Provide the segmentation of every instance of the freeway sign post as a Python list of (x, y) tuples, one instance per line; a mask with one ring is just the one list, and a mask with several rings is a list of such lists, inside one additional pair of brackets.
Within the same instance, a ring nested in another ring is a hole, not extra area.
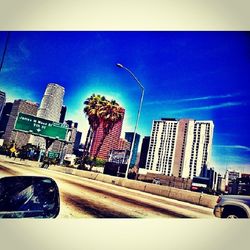
[[(38, 136), (45, 138), (46, 144), (46, 148), (45, 155), (47, 158), (48, 154), (48, 150), (52, 143), (56, 140), (62, 141), (63, 143), (67, 143), (66, 138), (68, 131), (68, 126), (65, 124), (60, 123), (48, 120), (34, 116), (26, 114), (20, 112), (17, 118), (15, 123), (14, 130)], [(48, 159), (44, 159), (44, 160), (41, 167), (48, 168), (49, 164), (49, 160)]]
[(63, 141), (65, 141), (67, 133), (68, 127), (66, 124), (64, 124), (48, 120), (34, 116), (22, 113), (19, 113), (19, 114), (16, 121), (14, 129), (18, 131), (24, 132), (43, 137), (51, 139), (55, 139)]

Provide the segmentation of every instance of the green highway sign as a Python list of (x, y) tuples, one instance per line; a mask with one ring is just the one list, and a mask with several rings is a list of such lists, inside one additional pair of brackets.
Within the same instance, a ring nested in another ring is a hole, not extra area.
[(48, 153), (48, 157), (52, 159), (60, 158), (59, 157), (60, 153), (58, 152), (53, 151), (49, 151)]
[(65, 141), (67, 133), (68, 127), (68, 125), (36, 117), (31, 115), (25, 114), (20, 112), (17, 117), (14, 129), (18, 131), (24, 132), (43, 137)]

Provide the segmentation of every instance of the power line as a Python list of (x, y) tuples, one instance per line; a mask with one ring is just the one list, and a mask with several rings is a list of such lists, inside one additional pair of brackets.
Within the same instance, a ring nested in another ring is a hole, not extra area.
[(0, 72), (1, 72), (4, 60), (8, 45), (9, 41), (10, 33), (8, 30), (7, 35), (4, 48), (3, 54), (1, 59), (0, 68)]

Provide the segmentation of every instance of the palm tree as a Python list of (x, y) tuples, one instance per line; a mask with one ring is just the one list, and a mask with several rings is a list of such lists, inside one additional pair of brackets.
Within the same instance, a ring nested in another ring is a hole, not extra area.
[(120, 107), (118, 103), (114, 100), (110, 100), (112, 101), (108, 101), (100, 108), (99, 112), (100, 118), (100, 123), (102, 126), (103, 132), (103, 136), (98, 146), (94, 156), (94, 159), (97, 159), (96, 158), (99, 153), (105, 139), (112, 129), (117, 122), (122, 120), (123, 118), (124, 111), (122, 107)]
[(112, 129), (117, 122), (123, 119), (123, 114), (124, 112), (122, 107), (120, 107), (118, 103), (114, 100), (108, 101), (104, 96), (98, 95), (93, 94), (91, 97), (87, 98), (85, 102), (84, 112), (88, 119), (90, 127), (89, 130), (85, 145), (86, 145), (85, 150), (88, 151), (94, 134), (100, 126), (103, 130), (103, 136), (101, 139), (94, 156), (94, 161), (95, 161), (99, 153), (105, 139)]
[(100, 116), (99, 111), (102, 106), (107, 102), (106, 98), (103, 96), (92, 94), (92, 96), (86, 99), (84, 103), (85, 106), (83, 112), (84, 110), (84, 112), (88, 118), (89, 124), (90, 126), (87, 135), (84, 147), (84, 156), (87, 156), (91, 143), (93, 137), (93, 133), (97, 130), (100, 125)]

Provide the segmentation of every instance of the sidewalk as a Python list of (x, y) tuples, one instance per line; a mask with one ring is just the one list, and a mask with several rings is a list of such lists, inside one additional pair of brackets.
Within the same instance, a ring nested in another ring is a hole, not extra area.
[[(21, 160), (19, 159), (21, 158), (17, 158), (15, 159), (14, 157), (10, 158), (11, 157), (7, 157), (4, 155), (0, 155), (0, 160), (6, 160), (11, 162), (15, 162), (22, 163), (24, 165), (26, 164), (27, 166), (36, 167), (40, 167), (40, 166), (42, 162), (27, 160), (29, 159)], [(59, 167), (73, 169), (77, 169), (76, 165), (71, 167), (69, 167), (62, 165), (50, 164), (49, 168), (50, 167)], [(93, 172), (103, 173), (103, 171), (100, 171), (104, 169), (102, 168), (94, 167), (92, 168)]]
[(13, 157), (11, 158), (7, 156), (7, 157), (4, 155), (0, 155), (0, 160), (12, 162), (23, 163), (21, 164), (33, 167), (39, 167), (41, 163), (42, 162), (27, 160), (28, 159), (24, 160), (20, 160), (20, 158), (16, 158), (16, 159)]

